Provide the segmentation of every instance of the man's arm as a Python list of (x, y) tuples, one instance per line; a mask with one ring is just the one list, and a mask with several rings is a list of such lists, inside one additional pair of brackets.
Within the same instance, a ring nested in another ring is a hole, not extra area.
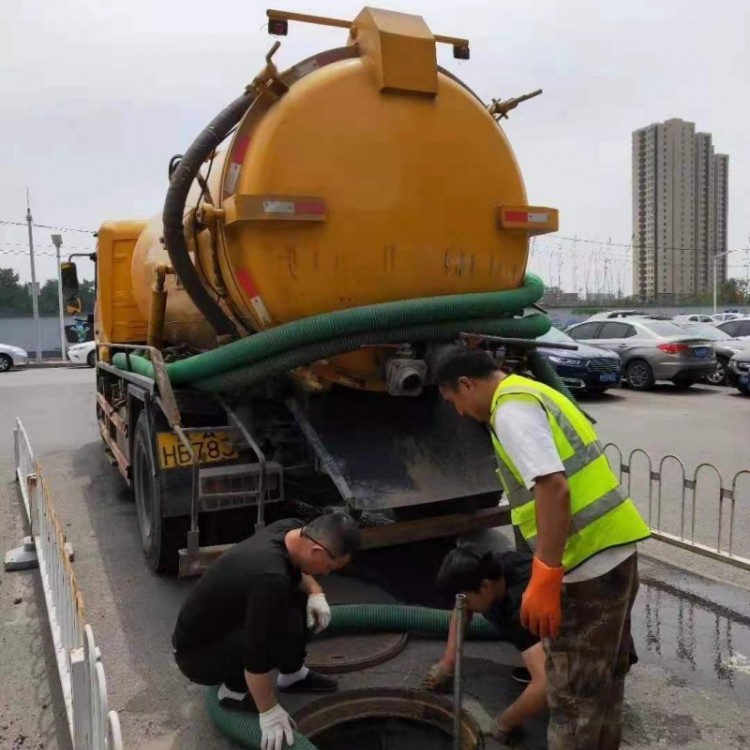
[(257, 674), (245, 670), (245, 677), (248, 688), (259, 713), (263, 713), (274, 707), (278, 703), (275, 690), (275, 684), (272, 672)]
[(507, 732), (520, 725), (526, 720), (538, 715), (547, 708), (546, 691), (546, 678), (545, 663), (546, 657), (541, 642), (522, 652), (522, 658), (531, 676), (531, 680), (517, 700), (506, 709), (496, 720), (496, 724), (500, 733)]
[(303, 572), (301, 575), (301, 581), (300, 588), (309, 596), (324, 593), (323, 589), (314, 577)]
[(535, 489), (537, 531), (535, 555), (549, 567), (559, 567), (562, 562), (562, 557), (569, 532), (571, 517), (569, 485), (564, 473), (555, 473), (536, 478)]

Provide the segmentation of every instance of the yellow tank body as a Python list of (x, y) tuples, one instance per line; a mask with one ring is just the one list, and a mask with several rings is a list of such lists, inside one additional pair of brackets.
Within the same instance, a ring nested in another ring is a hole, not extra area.
[[(226, 151), (215, 156), (208, 180), (216, 219), (194, 233), (191, 209), (185, 215), (186, 234), (201, 278), (229, 316), (249, 332), (329, 311), (394, 300), (514, 288), (521, 285), (527, 263), (530, 234), (556, 230), (557, 213), (548, 208), (547, 223), (535, 229), (501, 220), (503, 210), (529, 211), (523, 179), (508, 139), (487, 109), (469, 89), (437, 67), (434, 38), (419, 17), (367, 9), (355, 20), (348, 46), (304, 61), (280, 76), (288, 90), (281, 97), (261, 96), (243, 119)], [(166, 340), (203, 349), (219, 345), (214, 333), (173, 275), (167, 278)], [(161, 217), (155, 217), (141, 234), (132, 261), (133, 297), (147, 319), (155, 266), (170, 263), (162, 241)], [(362, 387), (380, 388), (376, 351), (343, 356), (315, 367), (320, 377)], [(194, 186), (192, 210), (201, 192)]]

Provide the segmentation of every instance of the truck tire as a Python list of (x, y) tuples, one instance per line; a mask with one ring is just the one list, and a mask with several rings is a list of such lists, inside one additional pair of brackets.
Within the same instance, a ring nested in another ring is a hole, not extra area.
[(178, 551), (186, 542), (185, 534), (189, 526), (189, 519), (180, 517), (174, 518), (162, 518), (162, 498), (164, 490), (164, 481), (161, 471), (156, 466), (155, 453), (148, 426), (146, 411), (142, 411), (138, 419), (133, 440), (132, 464), (133, 468), (133, 489), (138, 519), (139, 531), (145, 560), (149, 569), (156, 573), (176, 573), (178, 565)]

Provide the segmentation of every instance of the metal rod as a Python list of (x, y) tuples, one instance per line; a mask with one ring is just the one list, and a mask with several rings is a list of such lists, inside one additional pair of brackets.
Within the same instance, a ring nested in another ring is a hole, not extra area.
[(267, 473), (267, 460), (262, 450), (252, 435), (236, 413), (223, 398), (218, 398), (219, 401), (230, 420), (239, 431), (255, 455), (258, 461), (259, 474), (257, 496), (257, 517), (255, 530), (257, 531), (265, 527), (265, 508), (267, 481), (266, 477)]
[(454, 678), (454, 721), (453, 744), (454, 750), (461, 750), (462, 687), (462, 671), (463, 649), (466, 610), (464, 594), (457, 594), (455, 598), (456, 634), (456, 648)]
[(61, 360), (66, 361), (66, 342), (64, 320), (65, 310), (63, 298), (62, 283), (61, 260), (60, 254), (62, 243), (62, 236), (58, 234), (52, 234), (51, 238), (56, 250), (57, 275), (58, 283), (58, 310), (59, 329), (61, 348)]
[(33, 315), (36, 337), (36, 361), (41, 363), (42, 359), (41, 329), (39, 317), (38, 300), (38, 287), (36, 279), (34, 255), (33, 232), (33, 221), (30, 206), (28, 188), (27, 191), (27, 208), (26, 219), (28, 226), (28, 237), (30, 261), (31, 279), (31, 291)]

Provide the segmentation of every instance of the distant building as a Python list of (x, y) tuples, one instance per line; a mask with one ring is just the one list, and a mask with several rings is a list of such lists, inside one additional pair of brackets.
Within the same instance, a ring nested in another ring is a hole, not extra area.
[[(727, 220), (728, 156), (714, 153), (711, 133), (695, 133), (695, 124), (678, 119), (670, 119), (663, 123), (656, 123), (635, 131), (632, 136), (633, 294), (641, 298), (666, 303), (711, 291), (713, 284), (713, 255), (727, 250)], [(726, 279), (726, 256), (719, 261), (718, 280), (719, 285)]]

